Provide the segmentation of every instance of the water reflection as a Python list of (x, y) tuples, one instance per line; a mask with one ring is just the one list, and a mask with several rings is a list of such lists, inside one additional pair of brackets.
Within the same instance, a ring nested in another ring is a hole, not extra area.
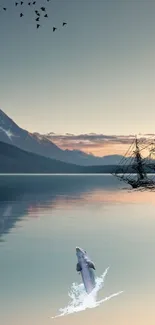
[(9, 232), (15, 225), (18, 220), (28, 213), (30, 214), (34, 212), (37, 213), (40, 207), (50, 202), (50, 209), (54, 208), (58, 203), (63, 201), (68, 204), (72, 200), (79, 200), (81, 197), (84, 201), (84, 194), (88, 192), (93, 192), (93, 188), (103, 188), (106, 186), (113, 190), (116, 188), (111, 177), (108, 178), (104, 177), (104, 178), (96, 176), (88, 177), (90, 176), (63, 176), (65, 175), (57, 176), (44, 175), (40, 176), (34, 175), (35, 176), (29, 175), (22, 176), (18, 175), (14, 175), (10, 176), (0, 176), (0, 236)]
[(0, 236), (9, 232), (23, 216), (37, 217), (42, 210), (49, 210), (50, 212), (54, 209), (58, 208), (63, 209), (69, 209), (74, 204), (79, 205), (89, 204), (89, 202), (94, 203), (99, 209), (103, 202), (111, 204), (142, 203), (149, 202), (151, 205), (155, 203), (153, 192), (139, 192), (131, 191), (127, 188), (125, 189), (122, 184), (111, 176), (87, 176), (53, 176), (45, 175), (39, 176), (33, 175), (35, 176), (0, 176)]
[(0, 232), (1, 240), (5, 240), (0, 246), (0, 259), (1, 263), (0, 280), (0, 324), (15, 325), (19, 324), (26, 325), (48, 325), (54, 322), (50, 317), (56, 314), (57, 310), (68, 303), (68, 290), (73, 282), (80, 282), (79, 276), (76, 272), (76, 264), (75, 247), (78, 245), (88, 250), (96, 265), (96, 274), (100, 275), (107, 266), (111, 266), (100, 298), (106, 297), (115, 292), (122, 290), (125, 292), (117, 298), (105, 303), (102, 307), (76, 315), (56, 320), (60, 325), (83, 324), (89, 324), (130, 325), (136, 323), (136, 325), (155, 324), (154, 310), (155, 288), (154, 282), (155, 266), (154, 254), (155, 238), (154, 197), (155, 193), (133, 192), (126, 189), (120, 190), (124, 185), (110, 176), (99, 176), (14, 176), (0, 177)]

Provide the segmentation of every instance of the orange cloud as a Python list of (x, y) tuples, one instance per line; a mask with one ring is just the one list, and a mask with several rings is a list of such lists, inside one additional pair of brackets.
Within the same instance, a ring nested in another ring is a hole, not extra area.
[[(49, 140), (50, 140), (64, 150), (68, 149), (69, 150), (73, 150), (82, 151), (86, 153), (95, 155), (100, 157), (108, 155), (112, 155), (116, 154), (120, 155), (124, 155), (128, 149), (131, 143), (133, 143), (135, 136), (131, 135), (123, 136), (125, 135), (108, 135), (92, 133), (86, 134), (82, 134), (76, 135), (67, 133), (63, 135), (61, 134), (50, 133), (46, 135), (43, 135)], [(147, 134), (145, 135), (139, 135), (140, 139), (145, 142), (146, 140), (150, 139), (151, 142), (154, 136), (153, 134)]]
[(48, 138), (62, 149), (67, 150), (65, 149), (72, 150), (78, 150), (95, 155), (96, 156), (103, 156), (107, 155), (116, 154), (122, 155), (127, 151), (128, 147), (133, 140), (134, 137), (130, 135), (129, 136), (125, 136), (119, 135), (121, 136), (112, 135), (94, 134), (96, 133), (84, 134), (76, 135), (72, 134), (58, 135), (53, 133), (49, 133), (51, 134), (45, 136), (48, 137)]

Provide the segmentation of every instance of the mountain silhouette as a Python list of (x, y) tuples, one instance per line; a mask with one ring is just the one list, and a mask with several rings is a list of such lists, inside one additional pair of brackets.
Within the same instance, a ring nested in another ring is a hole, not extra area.
[(50, 158), (58, 160), (65, 162), (79, 165), (83, 166), (102, 165), (111, 165), (118, 164), (122, 156), (118, 155), (114, 155), (102, 157), (97, 157), (90, 154), (87, 154), (82, 151), (78, 150), (66, 150), (60, 149), (57, 145), (53, 143), (48, 135), (41, 135), (38, 133), (32, 133), (19, 127), (13, 120), (9, 117), (0, 109), (0, 141), (13, 145), (17, 147), (26, 151), (34, 153)]
[(0, 173), (57, 173), (70, 173), (68, 174), (75, 173), (111, 173), (113, 170), (113, 166), (80, 166), (73, 164), (67, 163), (54, 159), (49, 158), (22, 150), (13, 145), (8, 144), (0, 141)]

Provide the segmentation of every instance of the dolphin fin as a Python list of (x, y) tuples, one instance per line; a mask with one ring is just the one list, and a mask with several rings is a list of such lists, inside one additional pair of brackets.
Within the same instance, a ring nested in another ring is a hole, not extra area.
[(88, 261), (87, 264), (89, 267), (90, 268), (94, 269), (95, 270), (96, 270), (95, 267), (94, 263), (90, 261)]
[(77, 263), (76, 268), (77, 273), (78, 272), (82, 271), (82, 268), (80, 264), (81, 263)]

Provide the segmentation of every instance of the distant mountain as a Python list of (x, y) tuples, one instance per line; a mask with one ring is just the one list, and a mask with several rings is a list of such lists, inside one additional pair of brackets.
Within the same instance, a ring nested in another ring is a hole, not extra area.
[(107, 173), (112, 172), (114, 166), (94, 166), (90, 167), (74, 165), (42, 156), (22, 150), (13, 145), (8, 144), (0, 141), (0, 173), (93, 173), (91, 172), (98, 173)]
[[(56, 160), (39, 155), (25, 151), (16, 147), (16, 146), (5, 143), (0, 141), (0, 173), (35, 173), (33, 174), (42, 173), (66, 173), (70, 174), (75, 173), (79, 174), (82, 173), (113, 173), (117, 165), (93, 166), (80, 166), (73, 164), (71, 164)], [(133, 172), (133, 168), (129, 168), (127, 172)], [(150, 172), (150, 169), (146, 168), (146, 172)]]
[(86, 166), (99, 165), (117, 165), (119, 162), (123, 157), (124, 156), (118, 155), (110, 155), (102, 157), (98, 157), (84, 152), (79, 150), (65, 150), (65, 152), (67, 156), (68, 161), (73, 162), (71, 163), (76, 163), (80, 165)]
[(41, 156), (40, 156), (36, 154), (25, 151), (14, 146), (3, 142), (0, 142), (0, 173), (73, 173), (80, 172), (82, 168), (78, 166), (59, 161)]
[(57, 155), (57, 158), (61, 157), (62, 150), (56, 146), (53, 142), (49, 140), (45, 137), (44, 138), (40, 137), (21, 128), (11, 119), (1, 110), (0, 111), (0, 141), (2, 141), (16, 146), (22, 149), (27, 151), (36, 153), (47, 157), (51, 157), (55, 158)]
[(63, 150), (53, 143), (49, 135), (42, 135), (38, 133), (31, 133), (21, 128), (10, 118), (0, 109), (0, 140), (6, 143), (11, 144), (21, 149), (41, 155), (47, 157), (59, 160), (65, 162), (79, 165), (83, 166), (102, 165), (113, 165), (118, 164), (120, 160), (123, 156), (118, 155), (114, 155), (102, 157), (97, 157), (90, 154), (87, 154), (81, 151), (73, 150)]

